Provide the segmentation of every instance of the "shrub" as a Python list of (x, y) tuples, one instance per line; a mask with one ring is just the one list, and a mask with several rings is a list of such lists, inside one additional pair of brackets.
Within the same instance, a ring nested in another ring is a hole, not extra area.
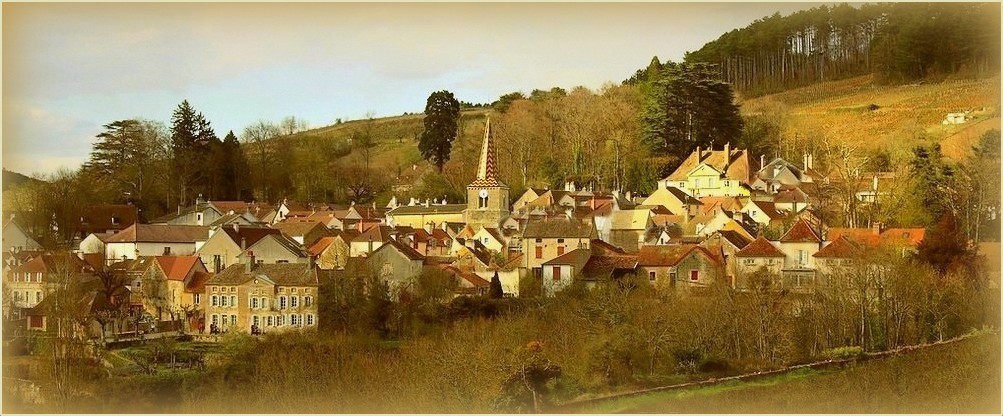
[(859, 346), (847, 346), (843, 347), (839, 347), (826, 350), (822, 352), (822, 356), (827, 359), (834, 360), (850, 359), (859, 357), (863, 355), (863, 348)]

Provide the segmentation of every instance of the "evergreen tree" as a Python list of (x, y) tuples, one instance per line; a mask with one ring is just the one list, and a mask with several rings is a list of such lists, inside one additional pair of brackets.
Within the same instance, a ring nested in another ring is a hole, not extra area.
[(419, 149), (424, 159), (431, 161), (441, 173), (444, 164), (449, 159), (452, 143), (458, 135), (458, 122), (460, 114), (459, 104), (451, 92), (444, 90), (432, 93), (428, 98), (425, 110), (424, 129), (419, 140)]
[(197, 113), (194, 109), (185, 99), (172, 114), (171, 145), (173, 152), (173, 167), (177, 189), (179, 193), (179, 204), (187, 205), (192, 193), (208, 191), (211, 173), (208, 167), (212, 143), (218, 140), (209, 123), (201, 113)]
[(733, 94), (730, 85), (720, 80), (712, 67), (706, 64), (674, 64), (670, 62), (664, 68), (660, 77), (652, 86), (646, 97), (646, 102), (642, 113), (643, 131), (643, 140), (657, 152), (669, 156), (670, 162), (666, 169), (671, 169), (696, 147), (721, 146), (728, 142), (738, 142), (744, 125), (737, 106), (733, 101)]
[(504, 294), (501, 284), (499, 276), (496, 270), (490, 283), (489, 297), (493, 299), (501, 299)]

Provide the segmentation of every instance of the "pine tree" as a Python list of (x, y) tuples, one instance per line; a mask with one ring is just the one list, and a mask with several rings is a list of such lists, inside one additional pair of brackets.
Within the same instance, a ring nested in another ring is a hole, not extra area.
[(459, 103), (449, 91), (444, 90), (432, 93), (428, 98), (425, 110), (424, 129), (419, 140), (419, 149), (424, 159), (433, 162), (441, 174), (444, 163), (449, 159), (452, 143), (458, 135), (458, 122), (460, 114)]
[(493, 299), (500, 299), (504, 296), (504, 292), (501, 284), (499, 276), (496, 270), (490, 283), (489, 297)]
[(218, 140), (210, 124), (201, 113), (197, 113), (194, 109), (185, 99), (172, 114), (171, 145), (173, 152), (173, 161), (172, 165), (176, 179), (175, 184), (179, 193), (179, 203), (186, 206), (193, 193), (211, 190), (211, 169), (209, 168), (212, 143)]

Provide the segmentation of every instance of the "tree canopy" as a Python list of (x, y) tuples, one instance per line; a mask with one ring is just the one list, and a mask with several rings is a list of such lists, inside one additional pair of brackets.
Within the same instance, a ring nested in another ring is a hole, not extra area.
[(433, 163), (441, 173), (444, 164), (449, 158), (452, 145), (458, 134), (458, 123), (460, 112), (459, 103), (449, 91), (443, 90), (432, 93), (428, 98), (425, 109), (424, 128), (419, 140), (419, 150), (423, 158)]

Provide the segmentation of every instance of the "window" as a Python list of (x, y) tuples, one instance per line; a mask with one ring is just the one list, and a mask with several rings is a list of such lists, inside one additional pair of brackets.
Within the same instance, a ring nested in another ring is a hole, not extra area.
[(228, 326), (228, 316), (226, 315), (222, 315), (222, 325), (226, 326), (227, 324)]
[(798, 250), (798, 261), (799, 265), (805, 265), (807, 262), (807, 255), (805, 250)]
[(235, 295), (231, 295), (230, 298), (230, 306), (232, 307), (236, 307), (237, 305), (237, 298)]
[(15, 291), (14, 294), (14, 298), (15, 302), (19, 302), (21, 299), (21, 293), (17, 291)]
[(218, 306), (218, 300), (216, 295), (212, 295), (210, 298), (210, 303), (212, 307), (214, 307)]
[(201, 294), (197, 293), (193, 294), (193, 301), (195, 305), (200, 305), (200, 300)]
[(278, 260), (277, 259), (276, 264), (285, 264), (290, 262), (287, 260)]
[(754, 265), (756, 261), (754, 260), (756, 259), (747, 258), (749, 259), (743, 259), (743, 264), (746, 265)]
[(169, 246), (165, 246), (167, 247), (164, 247), (163, 255), (166, 256), (172, 255), (171, 254), (171, 249)]
[(691, 281), (695, 281), (699, 280), (699, 271), (697, 270), (691, 270), (690, 273), (690, 279)]
[(236, 292), (236, 287), (230, 287), (229, 290), (231, 292)]
[(560, 281), (561, 279), (561, 271), (560, 266), (554, 266), (553, 269), (553, 280), (556, 281)]
[(213, 314), (211, 318), (211, 323), (218, 326), (219, 322), (219, 317), (217, 314)]
[(538, 243), (542, 243), (543, 242), (542, 238), (538, 238), (534, 240), (536, 241), (534, 242)]
[(298, 296), (291, 296), (290, 299), (290, 307), (294, 308), (298, 307), (298, 300), (299, 300)]
[(42, 273), (40, 272), (38, 273), (36, 273), (36, 281), (37, 283), (41, 283), (42, 281)]
[(256, 309), (257, 309), (259, 305), (258, 298), (251, 298), (251, 308)]
[(115, 216), (112, 216), (111, 219), (111, 224), (116, 225), (120, 223), (120, 221), (119, 217)]
[(564, 254), (565, 252), (565, 247), (563, 246), (558, 246), (557, 249), (557, 255), (560, 256)]
[(670, 280), (674, 281), (675, 279), (676, 281), (677, 276), (676, 272), (670, 272)]
[(562, 238), (558, 238), (557, 241), (557, 243), (562, 244), (566, 241)]
[(649, 281), (654, 282), (656, 279), (656, 272), (654, 271), (649, 271)]
[(260, 326), (259, 323), (259, 317), (255, 315), (255, 316), (252, 317), (252, 325), (256, 326)]
[(306, 325), (309, 326), (313, 326), (314, 324), (314, 315), (310, 314), (306, 315)]
[(218, 292), (218, 287), (213, 286), (212, 288), (212, 292), (214, 293)]
[(40, 291), (36, 291), (36, 302), (41, 302), (42, 298), (42, 292)]
[(538, 259), (542, 259), (543, 257), (543, 247), (541, 247), (537, 246), (535, 249), (535, 258)]
[(280, 296), (279, 299), (279, 309), (285, 309), (286, 307), (286, 297), (284, 296)]
[(297, 315), (295, 314), (290, 314), (290, 325), (294, 326), (297, 325)]
[(279, 293), (283, 293), (285, 292), (285, 288), (284, 287), (280, 287), (279, 289)]
[(311, 289), (309, 288), (305, 288), (304, 291), (304, 293), (309, 294), (311, 293)]
[[(219, 305), (217, 306), (223, 307), (227, 306), (226, 305), (226, 296), (219, 296)], [(216, 306), (216, 297), (214, 294), (213, 299), (213, 306)]]
[(304, 299), (304, 305), (305, 307), (309, 307), (312, 306), (312, 297), (310, 296), (305, 296)]
[(272, 316), (268, 316), (267, 319), (267, 326), (273, 326), (274, 323), (273, 318)]
[(231, 322), (233, 325), (237, 325), (237, 319), (236, 315), (230, 315), (231, 321)]
[(284, 317), (283, 315), (279, 315), (275, 317), (276, 322), (276, 326), (283, 326), (284, 324)]

